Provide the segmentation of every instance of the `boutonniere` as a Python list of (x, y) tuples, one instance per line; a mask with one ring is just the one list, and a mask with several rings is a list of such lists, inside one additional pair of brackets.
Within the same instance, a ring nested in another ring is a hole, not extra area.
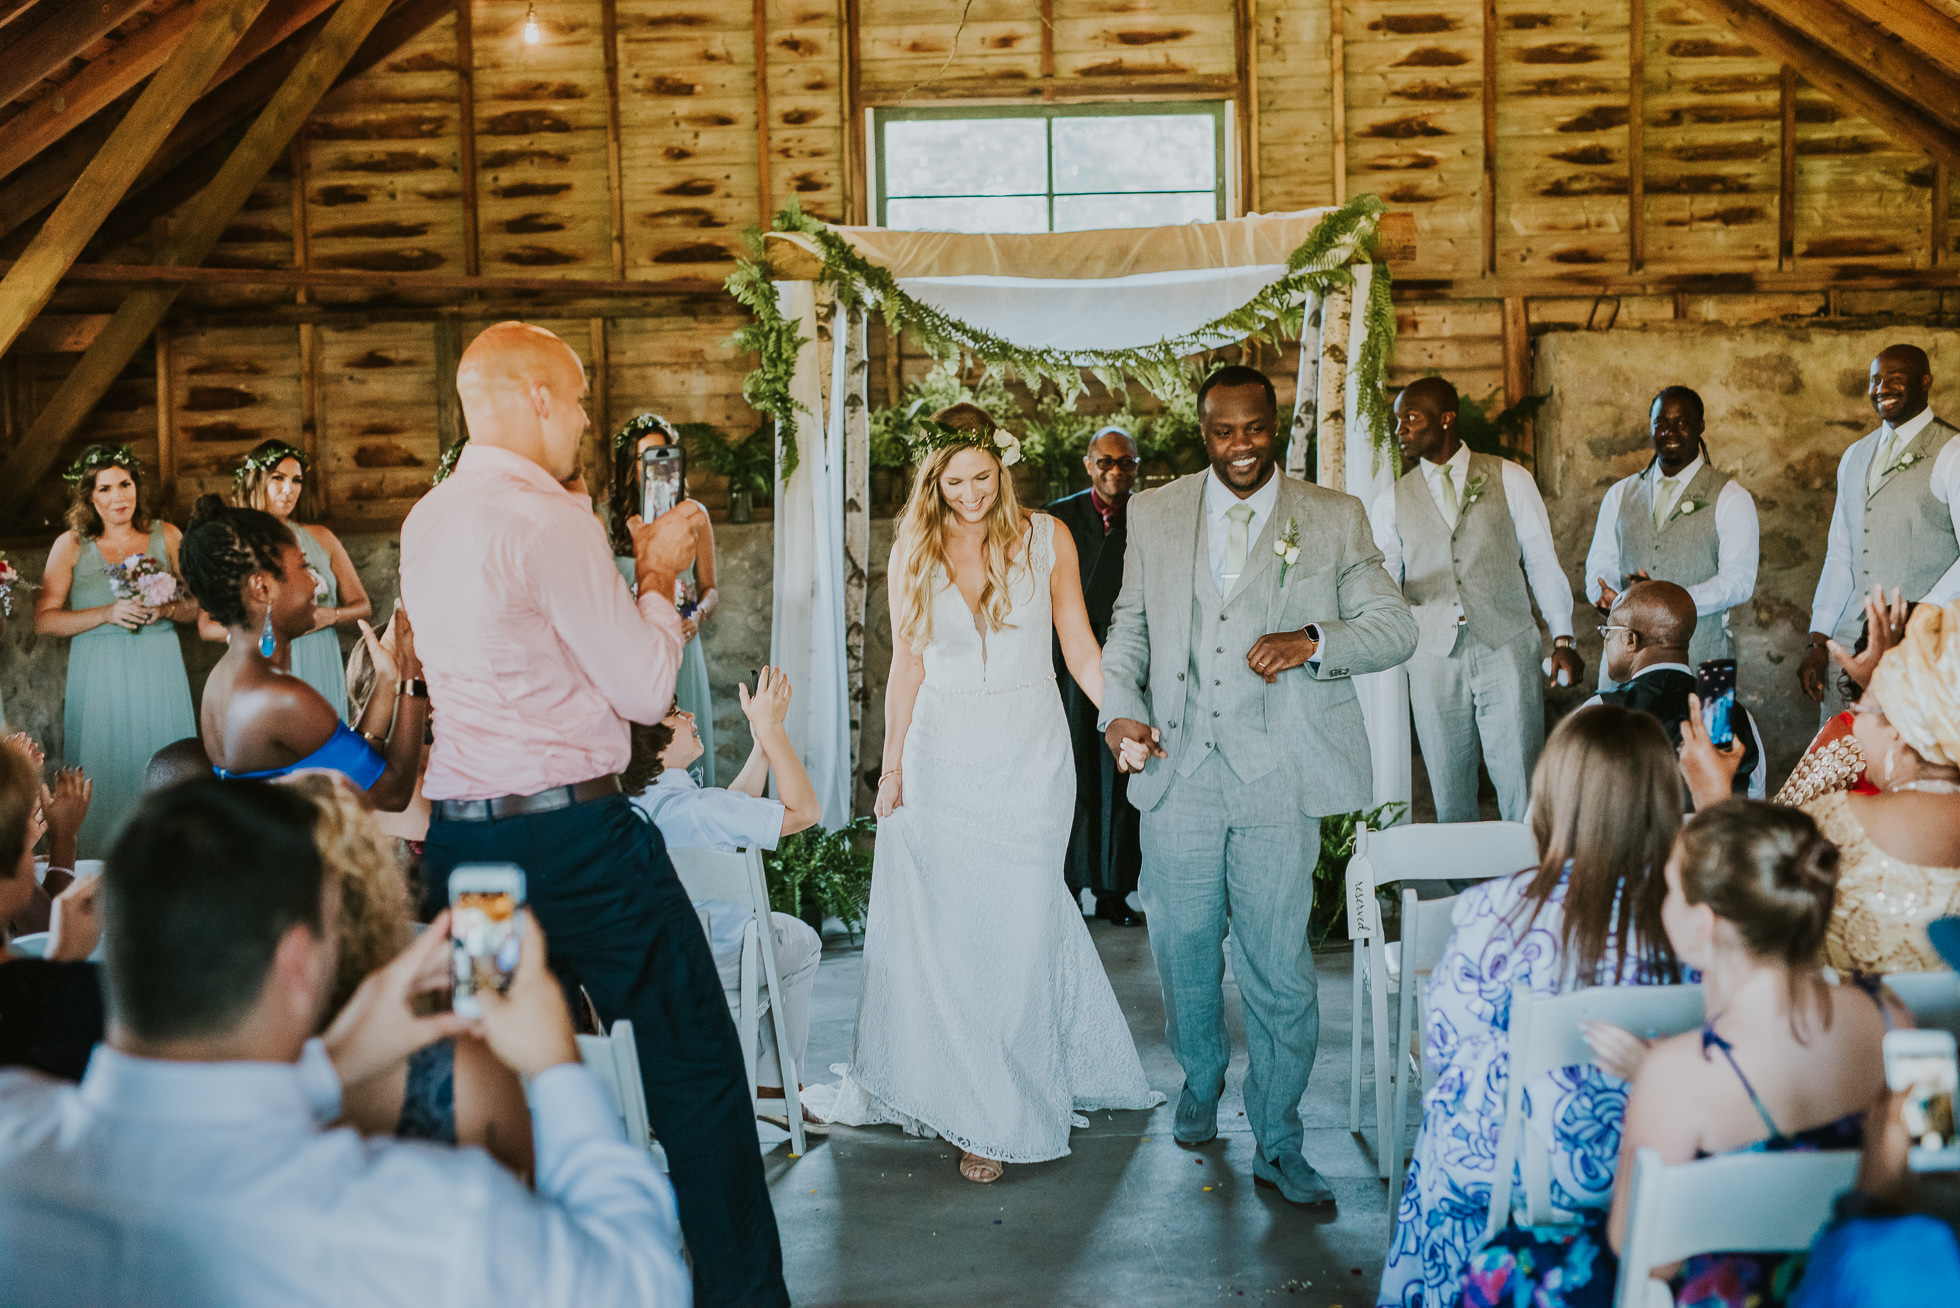
[(1466, 481), (1465, 492), (1461, 507), (1465, 511), (1480, 498), (1484, 492), (1486, 479), (1484, 475), (1480, 473), (1472, 476)]
[(1903, 455), (1882, 473), (1881, 477), (1889, 477), (1912, 467), (1927, 457), (1923, 451), (1911, 451)]
[(1288, 570), (1297, 563), (1300, 551), (1300, 533), (1296, 519), (1289, 518), (1284, 530), (1274, 542), (1274, 551), (1280, 562), (1280, 572), (1279, 585), (1284, 587)]
[(1707, 502), (1691, 499), (1684, 499), (1676, 505), (1675, 514), (1682, 516), (1689, 515), (1705, 507)]

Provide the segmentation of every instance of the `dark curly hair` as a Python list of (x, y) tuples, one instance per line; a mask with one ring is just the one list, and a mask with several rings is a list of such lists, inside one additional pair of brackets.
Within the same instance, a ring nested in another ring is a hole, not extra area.
[(650, 724), (630, 723), (631, 750), (628, 764), (621, 774), (622, 786), (628, 795), (639, 795), (652, 786), (664, 769), (659, 758), (672, 743), (675, 732), (662, 721)]
[(297, 542), (291, 528), (263, 510), (230, 506), (217, 494), (205, 494), (196, 503), (179, 551), (180, 570), (201, 607), (218, 623), (231, 628), (245, 621), (247, 612), (243, 599), (243, 583), (254, 571), (280, 572), (282, 549)]
[(98, 476), (111, 467), (121, 467), (132, 479), (136, 488), (136, 509), (131, 521), (132, 529), (147, 533), (152, 523), (141, 465), (132, 457), (120, 457), (129, 450), (129, 446), (92, 445), (85, 450), (76, 465), (85, 469), (70, 485), (68, 506), (65, 517), (67, 525), (84, 539), (96, 539), (104, 533), (105, 525), (93, 504), (92, 498)]
[(628, 557), (634, 554), (631, 538), (626, 528), (626, 520), (640, 511), (639, 497), (640, 487), (637, 446), (640, 439), (650, 434), (662, 435), (667, 445), (678, 446), (681, 442), (678, 430), (663, 416), (643, 412), (627, 422), (614, 434), (611, 444), (612, 453), (611, 484), (609, 489), (610, 531), (615, 556)]

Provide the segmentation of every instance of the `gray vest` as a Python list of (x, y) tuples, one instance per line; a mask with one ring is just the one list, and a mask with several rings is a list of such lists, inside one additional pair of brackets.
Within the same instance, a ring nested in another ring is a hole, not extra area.
[[(1267, 734), (1265, 682), (1247, 666), (1246, 653), (1267, 630), (1267, 593), (1262, 587), (1241, 585), (1229, 600), (1221, 596), (1211, 570), (1207, 526), (1197, 533), (1191, 638), (1190, 682), (1179, 740), (1177, 776), (1190, 776), (1215, 749), (1242, 783), (1251, 783), (1277, 768), (1280, 759)], [(1255, 558), (1250, 556), (1242, 582), (1252, 577)], [(1231, 729), (1221, 733), (1218, 728), (1227, 722)]]
[[(1702, 467), (1684, 488), (1667, 520), (1657, 531), (1653, 524), (1652, 480), (1643, 473), (1622, 495), (1617, 531), (1621, 568), (1626, 576), (1643, 569), (1652, 577), (1690, 587), (1715, 577), (1719, 567), (1720, 540), (1715, 521), (1716, 499), (1732, 478), (1712, 466), (1704, 450)], [(1718, 615), (1700, 615), (1689, 649), (1689, 666), (1697, 669), (1702, 661), (1734, 657), (1728, 612)], [(1684, 512), (1691, 501), (1699, 507)]]
[[(1916, 455), (1910, 467), (1891, 473), (1865, 501), (1857, 562), (1857, 589), (1835, 636), (1844, 644), (1855, 640), (1862, 626), (1864, 612), (1858, 598), (1868, 594), (1874, 584), (1899, 588), (1908, 600), (1923, 597), (1960, 556), (1953, 527), (1952, 508), (1934, 499), (1930, 483), (1938, 452), (1955, 434), (1955, 429), (1935, 418), (1904, 449), (1892, 455), (1892, 466)], [(1863, 487), (1840, 487), (1839, 493), (1859, 493)]]
[(1459, 616), (1474, 640), (1489, 649), (1503, 648), (1528, 631), (1536, 635), (1520, 546), (1502, 483), (1502, 461), (1473, 451), (1470, 457), (1454, 533), (1443, 520), (1419, 465), (1400, 477), (1394, 488), (1398, 533), (1402, 543), (1405, 594), (1418, 623), (1418, 654), (1447, 657), (1455, 646)]

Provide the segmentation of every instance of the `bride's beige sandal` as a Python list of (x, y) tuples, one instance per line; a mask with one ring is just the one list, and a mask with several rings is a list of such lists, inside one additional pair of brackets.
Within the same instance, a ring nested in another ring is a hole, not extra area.
[(969, 1152), (963, 1152), (959, 1163), (961, 1175), (967, 1180), (980, 1184), (991, 1184), (1001, 1179), (1004, 1174), (1004, 1163)]

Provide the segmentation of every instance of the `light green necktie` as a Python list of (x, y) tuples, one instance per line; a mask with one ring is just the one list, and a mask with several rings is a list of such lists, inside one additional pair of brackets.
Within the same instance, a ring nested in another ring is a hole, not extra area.
[(1679, 481), (1678, 477), (1661, 476), (1655, 483), (1653, 498), (1653, 524), (1657, 531), (1661, 529), (1669, 517), (1677, 499), (1673, 492)]
[(1460, 512), (1459, 500), (1449, 465), (1444, 465), (1440, 472), (1443, 515), (1448, 526), (1453, 530), (1457, 524)]
[(1249, 551), (1249, 524), (1255, 512), (1249, 504), (1241, 503), (1229, 508), (1227, 515), (1229, 522), (1222, 580), (1224, 590), (1228, 592), (1245, 569)]
[(1884, 431), (1869, 469), (1867, 487), (1868, 497), (1876, 492), (1883, 482), (1885, 474), (1896, 460), (1899, 434), (1895, 428), (1886, 427)]

